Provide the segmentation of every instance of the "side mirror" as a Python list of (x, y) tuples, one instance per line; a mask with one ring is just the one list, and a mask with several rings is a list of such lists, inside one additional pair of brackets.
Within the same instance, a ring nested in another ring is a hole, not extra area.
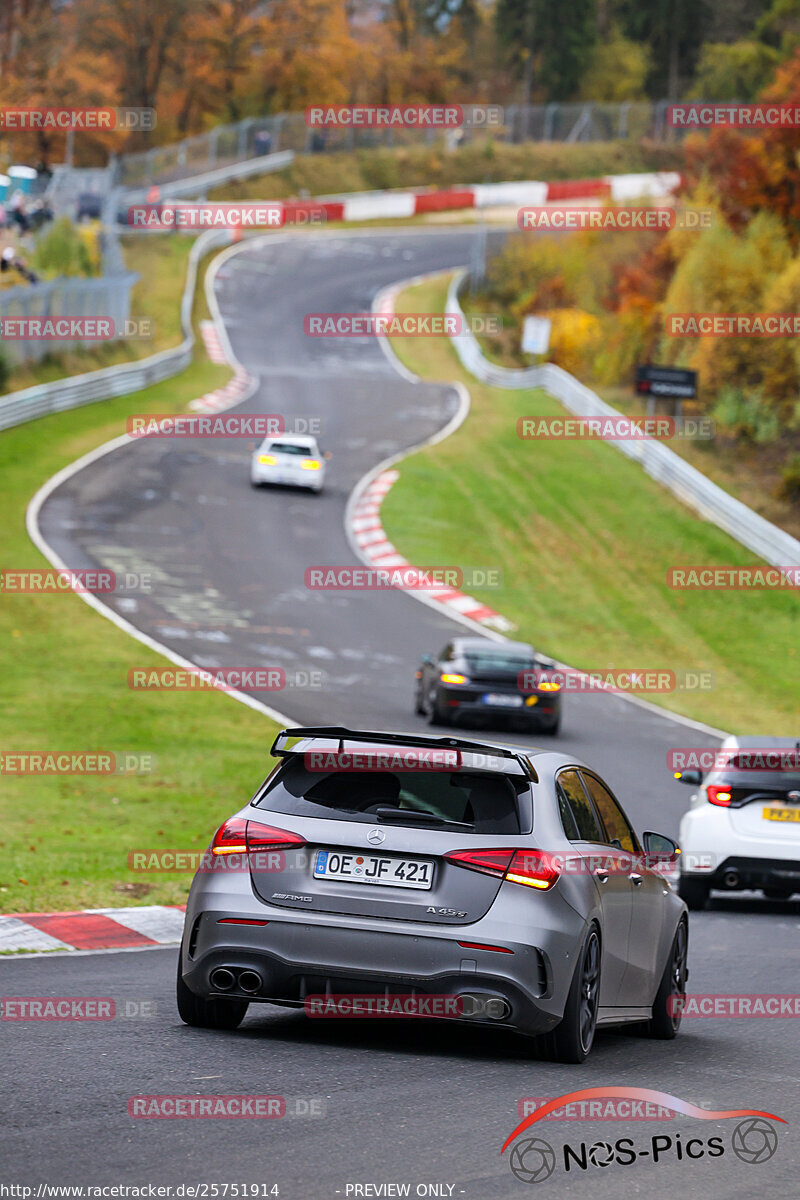
[(643, 832), (642, 841), (645, 852), (645, 865), (649, 870), (661, 866), (674, 866), (681, 852), (676, 842), (667, 836), (650, 831)]
[(695, 786), (700, 785), (702, 780), (702, 775), (700, 771), (696, 770), (685, 770), (687, 771), (674, 772), (674, 778), (678, 781), (685, 784)]

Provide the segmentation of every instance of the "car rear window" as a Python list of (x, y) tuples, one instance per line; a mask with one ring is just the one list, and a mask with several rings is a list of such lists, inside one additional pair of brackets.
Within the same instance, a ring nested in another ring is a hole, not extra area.
[(290, 760), (268, 783), (255, 805), (278, 813), (375, 824), (377, 807), (387, 806), (423, 813), (471, 825), (476, 833), (519, 834), (518, 792), (528, 788), (529, 781), (496, 773), (433, 771), (410, 771), (311, 772), (302, 762)]
[(482, 653), (467, 653), (464, 657), (469, 668), (480, 670), (520, 671), (533, 669), (536, 665), (536, 660), (530, 656), (513, 656), (504, 654)]
[(313, 453), (310, 446), (291, 443), (281, 442), (273, 442), (269, 448), (271, 452), (297, 456), (309, 457)]
[(783, 796), (792, 791), (800, 791), (800, 773), (794, 771), (766, 770), (757, 771), (727, 770), (723, 773), (723, 777), (715, 781), (717, 786), (728, 784), (730, 788), (733, 805), (745, 803), (753, 796), (768, 794), (768, 795)]

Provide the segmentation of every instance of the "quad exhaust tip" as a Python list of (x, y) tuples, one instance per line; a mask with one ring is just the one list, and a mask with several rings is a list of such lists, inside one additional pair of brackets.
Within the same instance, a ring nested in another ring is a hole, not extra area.
[(218, 967), (211, 972), (210, 981), (213, 988), (218, 991), (228, 991), (233, 988), (235, 981), (235, 977), (232, 971), (223, 967)]
[(240, 991), (250, 994), (254, 994), (261, 990), (263, 983), (262, 977), (257, 971), (250, 969), (245, 969), (238, 972), (225, 967), (217, 967), (210, 973), (210, 984), (215, 991), (222, 992), (231, 991), (235, 987)]
[(243, 970), (239, 976), (238, 984), (241, 990), (248, 993), (253, 994), (259, 991), (262, 986), (262, 978), (259, 973), (253, 970)]

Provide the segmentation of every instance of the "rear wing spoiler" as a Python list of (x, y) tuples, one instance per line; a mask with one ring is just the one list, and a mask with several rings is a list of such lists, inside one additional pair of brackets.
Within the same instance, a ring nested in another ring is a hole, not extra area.
[(461, 769), (463, 754), (508, 760), (520, 768), (522, 773), (533, 780), (539, 781), (535, 771), (527, 756), (503, 746), (448, 736), (444, 737), (356, 730), (351, 730), (344, 727), (298, 727), (283, 729), (276, 737), (271, 749), (272, 756), (283, 757), (299, 752), (287, 743), (293, 739), (334, 741), (338, 743), (336, 754), (345, 753), (345, 743), (360, 743), (381, 748), (394, 747), (427, 749), (453, 754), (453, 769)]

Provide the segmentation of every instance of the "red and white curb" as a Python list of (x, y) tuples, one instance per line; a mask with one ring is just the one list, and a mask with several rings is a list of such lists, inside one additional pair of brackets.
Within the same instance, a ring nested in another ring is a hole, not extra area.
[(61, 913), (34, 913), (0, 917), (0, 953), (142, 948), (180, 944), (184, 920), (184, 906), (141, 906), (119, 909), (109, 908)]
[(201, 397), (190, 402), (188, 407), (192, 412), (208, 413), (219, 412), (229, 408), (236, 404), (251, 392), (256, 381), (242, 367), (237, 367), (230, 382), (223, 387), (206, 394)]
[[(399, 471), (389, 469), (377, 476), (364, 490), (350, 513), (350, 524), (353, 540), (363, 560), (375, 568), (392, 569), (412, 567), (408, 561), (387, 538), (380, 519), (380, 506), (385, 496), (399, 477)], [(515, 626), (505, 618), (481, 602), (451, 587), (442, 585), (424, 588), (425, 597), (437, 603), (448, 613), (456, 613), (480, 624), (504, 631), (514, 630)]]
[(227, 360), (217, 328), (214, 322), (209, 320), (204, 320), (199, 323), (200, 331), (210, 360), (215, 363), (222, 364), (226, 364)]
[[(255, 388), (257, 382), (241, 365), (235, 364), (232, 378), (226, 385), (190, 402), (188, 406), (192, 412), (209, 413), (219, 412), (234, 406)], [(228, 365), (230, 361), (225, 349), (217, 326), (214, 321), (205, 320), (200, 322), (200, 329), (209, 358), (214, 363)]]

